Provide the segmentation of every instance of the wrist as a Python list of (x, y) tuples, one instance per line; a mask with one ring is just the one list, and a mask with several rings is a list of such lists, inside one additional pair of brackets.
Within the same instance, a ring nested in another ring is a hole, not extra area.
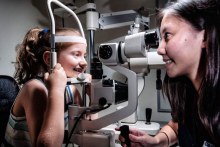
[(65, 91), (65, 86), (55, 85), (51, 85), (53, 86), (48, 87), (48, 92), (53, 93), (64, 93)]
[(167, 146), (169, 147), (170, 141), (170, 140), (166, 132), (162, 131), (158, 132), (161, 133), (165, 135), (167, 139)]
[(155, 137), (156, 139), (156, 141), (159, 147), (169, 147), (170, 141), (170, 140), (166, 132), (162, 131), (161, 131), (159, 132), (158, 133)]
[(48, 89), (48, 98), (57, 99), (61, 99), (59, 98), (64, 96), (64, 93), (65, 89), (61, 88), (51, 88), (53, 89)]

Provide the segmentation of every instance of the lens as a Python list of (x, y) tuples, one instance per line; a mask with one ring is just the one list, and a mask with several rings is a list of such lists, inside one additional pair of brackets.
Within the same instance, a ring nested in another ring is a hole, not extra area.
[(103, 59), (108, 59), (112, 56), (112, 52), (113, 52), (111, 47), (108, 45), (103, 45), (99, 47), (99, 57)]

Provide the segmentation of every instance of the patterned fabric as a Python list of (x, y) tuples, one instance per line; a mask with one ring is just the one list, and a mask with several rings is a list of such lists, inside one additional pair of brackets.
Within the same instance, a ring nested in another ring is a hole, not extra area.
[(26, 118), (24, 117), (15, 117), (14, 115), (10, 114), (9, 119), (6, 130), (5, 137), (5, 141), (11, 145), (11, 146), (22, 147), (31, 147), (31, 143), (29, 134), (27, 125)]
[(70, 85), (67, 85), (65, 91), (65, 96), (64, 94), (65, 100), (65, 111), (69, 110), (68, 109), (68, 105), (72, 105), (73, 103), (73, 95), (74, 97), (72, 89)]
[(70, 85), (67, 85), (65, 89), (65, 93), (64, 97), (65, 99), (65, 115), (64, 113), (65, 126), (67, 126), (68, 122), (68, 105), (72, 105), (74, 102), (74, 97), (73, 99), (74, 95), (72, 89)]

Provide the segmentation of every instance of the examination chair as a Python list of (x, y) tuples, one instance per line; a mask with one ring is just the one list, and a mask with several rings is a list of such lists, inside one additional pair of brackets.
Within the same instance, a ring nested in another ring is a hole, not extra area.
[(0, 146), (4, 138), (5, 132), (5, 131), (7, 124), (10, 112), (11, 107), (19, 91), (19, 87), (17, 83), (14, 78), (11, 77), (6, 75), (0, 75)]

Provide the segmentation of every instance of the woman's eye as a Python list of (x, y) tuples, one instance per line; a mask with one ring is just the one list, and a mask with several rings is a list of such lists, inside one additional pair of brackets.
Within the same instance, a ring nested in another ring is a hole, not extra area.
[(164, 38), (167, 42), (169, 39), (171, 34), (167, 32), (165, 32), (164, 34)]

